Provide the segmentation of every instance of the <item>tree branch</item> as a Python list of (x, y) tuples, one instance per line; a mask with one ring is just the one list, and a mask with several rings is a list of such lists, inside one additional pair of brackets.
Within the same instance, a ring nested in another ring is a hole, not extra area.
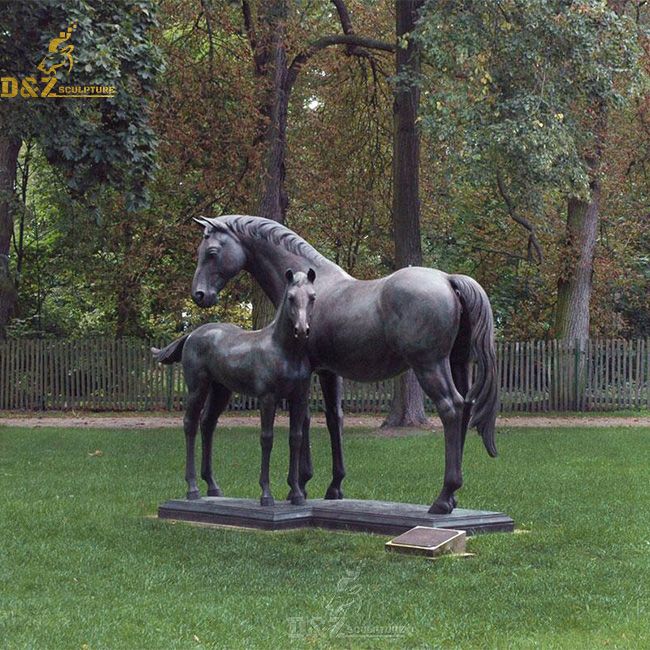
[[(387, 52), (395, 52), (395, 45), (376, 39), (359, 36), (355, 34), (338, 34), (324, 36), (311, 43), (306, 49), (296, 55), (289, 67), (287, 80), (289, 88), (292, 86), (300, 70), (311, 57), (321, 50), (334, 45), (343, 45), (374, 49)], [(358, 53), (359, 55), (364, 56), (369, 55), (369, 53), (364, 54)]]
[(213, 33), (210, 13), (210, 9), (206, 0), (201, 0), (201, 4), (205, 18), (207, 33), (208, 31), (209, 57), (209, 65), (212, 79), (214, 77), (213, 71), (214, 59), (214, 50)]
[(534, 255), (537, 264), (543, 263), (543, 253), (535, 232), (535, 227), (526, 219), (517, 214), (511, 198), (506, 191), (501, 172), (497, 170), (496, 177), (498, 190), (506, 205), (509, 216), (517, 223), (523, 227), (529, 232), (528, 249), (528, 262), (532, 261)]
[(332, 3), (335, 5), (344, 34), (354, 34), (349, 13), (345, 4), (342, 0), (332, 0)]
[(242, 0), (242, 12), (246, 34), (251, 48), (256, 73), (262, 76), (265, 63), (266, 63), (266, 56), (259, 51), (258, 42), (249, 2), (248, 0)]
[(506, 251), (475, 245), (471, 247), (473, 251), (484, 252), (500, 255), (507, 257), (511, 259), (519, 260), (524, 261), (529, 261), (527, 258), (521, 255), (513, 253)]

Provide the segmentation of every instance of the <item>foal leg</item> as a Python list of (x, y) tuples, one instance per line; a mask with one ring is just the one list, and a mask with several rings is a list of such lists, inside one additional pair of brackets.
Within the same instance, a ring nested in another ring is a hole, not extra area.
[(297, 390), (295, 394), (290, 401), (289, 407), (290, 421), (289, 425), (290, 429), (289, 435), (290, 457), (288, 477), (287, 481), (290, 488), (288, 499), (293, 505), (303, 505), (306, 500), (299, 483), (299, 478), (300, 460), (302, 441), (302, 428), (307, 414), (308, 406), (307, 391)]
[(208, 486), (207, 496), (222, 496), (221, 490), (215, 481), (213, 476), (212, 463), (212, 447), (214, 431), (219, 417), (229, 403), (231, 392), (221, 384), (213, 383), (210, 388), (207, 403), (203, 411), (201, 418), (202, 450), (202, 461), (201, 476)]
[(464, 401), (454, 384), (448, 358), (432, 365), (426, 369), (420, 368), (415, 370), (419, 381), (424, 391), (433, 401), (443, 424), (445, 443), (445, 469), (443, 486), (441, 492), (428, 511), (434, 514), (450, 514), (457, 503), (455, 493), (462, 485), (462, 472), (461, 468), (462, 450), (462, 432), (464, 405)]
[(330, 371), (320, 371), (319, 377), (324, 400), (327, 426), (329, 430), (332, 455), (332, 480), (326, 492), (325, 499), (343, 499), (341, 484), (345, 474), (342, 446), (343, 412), (341, 407), (342, 385), (342, 379)]
[(260, 478), (259, 484), (262, 489), (262, 494), (260, 500), (261, 506), (270, 506), (274, 505), (274, 500), (271, 493), (269, 473), (270, 465), (270, 459), (273, 443), (273, 429), (277, 403), (274, 395), (262, 397), (260, 403), (261, 425), (261, 439), (260, 437), (262, 456)]
[(195, 455), (195, 440), (199, 422), (200, 413), (204, 403), (208, 388), (207, 382), (199, 378), (193, 379), (188, 381), (186, 375), (186, 381), (188, 389), (188, 394), (184, 418), (184, 430), (186, 442), (186, 467), (185, 478), (188, 486), (187, 499), (197, 499), (201, 497), (196, 480)]
[(302, 427), (302, 440), (300, 458), (299, 483), (300, 487), (306, 498), (307, 497), (306, 484), (313, 476), (313, 469), (311, 457), (310, 438), (309, 434), (310, 428), (310, 414), (308, 408)]

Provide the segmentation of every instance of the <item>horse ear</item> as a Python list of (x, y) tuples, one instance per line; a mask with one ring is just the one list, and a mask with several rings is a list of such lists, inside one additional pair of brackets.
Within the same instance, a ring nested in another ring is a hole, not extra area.
[(309, 268), (307, 275), (308, 281), (311, 283), (313, 283), (316, 277), (316, 274), (314, 270), (315, 269)]
[(293, 282), (294, 276), (293, 272), (291, 269), (287, 269), (285, 276), (287, 280), (289, 283)]
[(198, 217), (193, 217), (193, 220), (204, 227), (208, 227), (221, 232), (227, 232), (227, 227), (216, 218), (206, 217), (202, 215)]
[(210, 218), (205, 216), (205, 219), (215, 230), (227, 233), (228, 229), (226, 225), (217, 218), (216, 217)]

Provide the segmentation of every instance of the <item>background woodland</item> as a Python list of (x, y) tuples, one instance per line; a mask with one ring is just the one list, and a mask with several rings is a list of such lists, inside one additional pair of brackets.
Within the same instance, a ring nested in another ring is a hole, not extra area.
[(559, 337), (649, 336), (650, 240), (650, 107), (646, 74), (650, 58), (646, 33), (649, 17), (645, 2), (506, 0), (492, 3), (367, 0), (193, 0), (48, 2), (5, 4), (0, 7), (0, 65), (2, 76), (30, 74), (53, 34), (76, 19), (74, 83), (113, 81), (120, 90), (114, 101), (0, 99), (0, 325), (4, 336), (136, 336), (164, 339), (206, 320), (231, 320), (250, 327), (259, 298), (246, 276), (231, 284), (218, 305), (207, 313), (194, 307), (188, 296), (200, 231), (191, 217), (229, 213), (258, 214), (282, 221), (357, 278), (375, 278), (411, 262), (473, 276), (486, 288), (493, 305), (499, 338), (522, 340)]

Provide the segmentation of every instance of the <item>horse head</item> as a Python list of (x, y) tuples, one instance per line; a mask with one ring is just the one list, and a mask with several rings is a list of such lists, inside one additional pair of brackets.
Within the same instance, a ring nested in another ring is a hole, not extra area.
[(204, 227), (203, 239), (198, 249), (197, 265), (192, 284), (191, 293), (193, 299), (198, 306), (205, 308), (216, 304), (218, 294), (228, 281), (242, 270), (246, 262), (246, 253), (242, 245), (233, 233), (217, 219), (204, 217), (200, 217), (193, 220)]

